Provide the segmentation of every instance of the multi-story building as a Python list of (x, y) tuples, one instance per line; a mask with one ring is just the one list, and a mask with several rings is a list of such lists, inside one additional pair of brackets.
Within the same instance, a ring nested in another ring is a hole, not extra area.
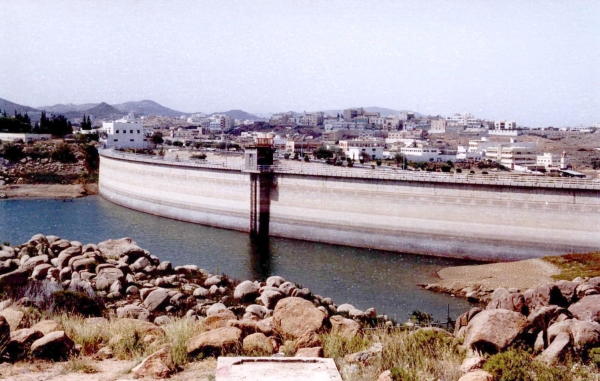
[(335, 121), (329, 120), (325, 122), (324, 127), (326, 131), (345, 130), (363, 130), (367, 128), (367, 123), (356, 121), (356, 120), (348, 122), (346, 121)]
[(500, 120), (501, 121), (496, 121), (494, 124), (494, 129), (499, 130), (513, 130), (517, 129), (516, 122), (512, 121)]
[(211, 132), (219, 132), (230, 129), (234, 126), (232, 118), (226, 115), (220, 114), (214, 114), (209, 119), (210, 121), (208, 126)]
[(311, 153), (322, 145), (322, 142), (317, 140), (305, 140), (299, 141), (291, 140), (287, 140), (286, 145), (286, 151), (292, 153), (297, 153), (301, 155)]
[(127, 148), (142, 149), (149, 148), (151, 145), (149, 137), (151, 134), (151, 129), (145, 130), (142, 121), (123, 119), (112, 122), (103, 122), (102, 128), (99, 131), (101, 135), (100, 143), (103, 143), (106, 148), (114, 148), (123, 149)]
[(343, 110), (343, 117), (344, 121), (350, 121), (359, 116), (364, 116), (365, 112), (363, 108), (350, 108), (352, 109), (347, 109)]
[(527, 143), (520, 143), (519, 145), (507, 146), (500, 144), (486, 148), (486, 158), (497, 162), (511, 169), (515, 169), (515, 166), (524, 166), (536, 164), (537, 156), (535, 150), (534, 143), (531, 144)]
[(549, 153), (544, 153), (541, 155), (537, 155), (536, 165), (540, 167), (544, 167), (548, 171), (555, 171), (564, 170), (568, 168), (569, 162), (565, 151), (560, 155)]
[(344, 152), (346, 156), (355, 160), (359, 160), (364, 153), (369, 155), (373, 159), (383, 159), (383, 151), (385, 147), (385, 142), (380, 139), (357, 139), (353, 140), (343, 140), (339, 141), (339, 146)]
[(428, 132), (431, 134), (445, 133), (446, 131), (446, 120), (442, 119), (433, 119), (435, 120), (431, 120), (431, 123), (430, 128)]

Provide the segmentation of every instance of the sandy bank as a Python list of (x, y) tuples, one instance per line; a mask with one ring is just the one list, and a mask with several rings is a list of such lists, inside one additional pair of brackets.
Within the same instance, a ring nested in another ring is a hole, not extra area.
[(8, 198), (13, 199), (60, 199), (77, 198), (92, 194), (97, 194), (98, 190), (98, 187), (96, 183), (92, 183), (88, 184), (11, 184), (0, 187), (0, 195), (4, 195)]
[(440, 292), (448, 293), (464, 297), (471, 292), (478, 300), (486, 301), (493, 290), (500, 287), (524, 290), (555, 281), (551, 276), (560, 274), (560, 268), (542, 259), (530, 259), (522, 261), (466, 266), (450, 267), (437, 271), (441, 281), (432, 284), (422, 285), (427, 289)]

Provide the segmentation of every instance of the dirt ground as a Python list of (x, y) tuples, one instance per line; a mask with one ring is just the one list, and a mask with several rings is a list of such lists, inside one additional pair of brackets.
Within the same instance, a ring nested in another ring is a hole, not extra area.
[[(86, 360), (86, 364), (98, 372), (92, 373), (75, 372), (69, 371), (68, 363), (64, 362), (53, 363), (49, 362), (37, 362), (31, 363), (23, 362), (15, 364), (4, 363), (0, 365), (0, 380), (23, 381), (44, 381), (48, 380), (63, 381), (107, 381), (130, 380), (134, 378), (130, 370), (138, 364), (134, 361), (129, 361), (109, 359), (101, 361)], [(216, 360), (212, 358), (200, 362), (196, 362), (188, 364), (185, 369), (171, 376), (169, 379), (175, 381), (195, 381), (214, 380), (216, 368)]]
[(547, 283), (557, 281), (551, 276), (560, 274), (561, 270), (556, 266), (542, 259), (537, 258), (521, 261), (468, 266), (450, 267), (438, 271), (439, 282), (423, 285), (426, 289), (464, 297), (471, 291), (477, 292), (477, 298), (484, 302), (488, 300), (492, 292), (499, 287), (510, 288), (516, 288), (522, 291)]
[(77, 198), (92, 194), (97, 194), (98, 190), (97, 184), (93, 183), (89, 184), (66, 184), (13, 184), (0, 186), (0, 194), (4, 194), (7, 198), (26, 199), (60, 199)]

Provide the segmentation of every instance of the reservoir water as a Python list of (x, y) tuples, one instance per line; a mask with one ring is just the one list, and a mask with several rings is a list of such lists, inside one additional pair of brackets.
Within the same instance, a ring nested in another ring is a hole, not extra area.
[(9, 242), (13, 245), (22, 244), (35, 234), (55, 235), (84, 243), (97, 243), (110, 238), (130, 237), (140, 246), (163, 260), (171, 261), (173, 265), (194, 264), (214, 273), (223, 273), (238, 279), (263, 279), (272, 275), (279, 275), (290, 281), (304, 285), (314, 293), (331, 298), (336, 304), (349, 303), (361, 309), (374, 307), (380, 312), (403, 322), (414, 309), (432, 314), (437, 319), (445, 321), (449, 305), (452, 319), (471, 308), (467, 301), (421, 289), (417, 284), (435, 282), (437, 271), (443, 267), (472, 264), (467, 261), (395, 253), (278, 238), (271, 238), (268, 245), (257, 245), (244, 233), (192, 224), (154, 216), (120, 207), (96, 195), (66, 202), (59, 200), (0, 200), (0, 243)]

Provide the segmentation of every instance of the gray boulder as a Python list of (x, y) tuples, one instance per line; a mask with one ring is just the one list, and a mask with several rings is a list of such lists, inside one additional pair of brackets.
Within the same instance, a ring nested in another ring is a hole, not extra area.
[(245, 301), (254, 300), (259, 294), (259, 288), (251, 281), (247, 280), (240, 283), (235, 289), (233, 294), (234, 298), (241, 301)]
[(528, 325), (527, 319), (520, 313), (503, 309), (495, 309), (481, 312), (471, 319), (466, 328), (464, 346), (469, 349), (485, 353), (493, 352), (494, 353), (504, 349), (521, 337)]
[(149, 295), (144, 299), (144, 304), (149, 311), (151, 312), (165, 306), (168, 303), (169, 297), (167, 290), (159, 288), (147, 294)]
[(54, 331), (33, 342), (31, 346), (31, 353), (33, 357), (42, 359), (55, 360), (62, 360), (67, 358), (70, 354), (74, 346), (74, 342), (66, 335), (64, 331)]
[(573, 315), (576, 318), (580, 320), (587, 320), (591, 321), (600, 322), (600, 295), (589, 295), (591, 296), (586, 296), (576, 303), (571, 305), (568, 309)]

